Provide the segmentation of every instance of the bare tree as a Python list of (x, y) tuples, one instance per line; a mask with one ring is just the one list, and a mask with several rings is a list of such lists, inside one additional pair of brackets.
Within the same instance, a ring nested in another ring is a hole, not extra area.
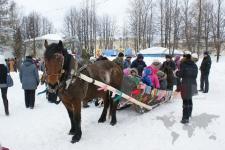
[[(217, 8), (215, 13), (213, 15), (212, 13), (213, 21), (214, 22), (216, 22), (212, 25), (213, 31), (214, 43), (216, 50), (217, 58), (217, 62), (219, 62), (220, 54), (221, 50), (222, 38), (221, 34), (223, 33), (222, 28), (222, 22), (224, 22), (225, 21), (224, 19), (224, 15), (222, 15), (222, 13), (221, 9), (223, 0), (217, 0)], [(224, 31), (224, 28), (223, 29)]]

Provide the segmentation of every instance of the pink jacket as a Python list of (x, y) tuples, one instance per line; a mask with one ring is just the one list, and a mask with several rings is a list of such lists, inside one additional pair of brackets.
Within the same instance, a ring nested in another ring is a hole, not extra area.
[(152, 65), (149, 66), (145, 68), (147, 68), (151, 70), (152, 72), (152, 73), (149, 77), (151, 80), (154, 88), (155, 88), (159, 89), (160, 87), (159, 78), (158, 80), (157, 72), (160, 70), (158, 69)]

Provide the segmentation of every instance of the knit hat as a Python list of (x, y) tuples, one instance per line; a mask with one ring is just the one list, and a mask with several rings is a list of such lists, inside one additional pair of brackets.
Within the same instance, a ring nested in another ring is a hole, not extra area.
[(166, 55), (165, 58), (172, 59), (172, 56), (170, 55)]

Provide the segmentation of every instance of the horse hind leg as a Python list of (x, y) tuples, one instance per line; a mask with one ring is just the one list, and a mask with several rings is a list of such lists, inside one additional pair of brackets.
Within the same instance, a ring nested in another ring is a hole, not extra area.
[(107, 111), (109, 107), (109, 101), (110, 95), (108, 91), (103, 98), (104, 104), (104, 106), (101, 116), (98, 121), (100, 123), (104, 123), (106, 120)]

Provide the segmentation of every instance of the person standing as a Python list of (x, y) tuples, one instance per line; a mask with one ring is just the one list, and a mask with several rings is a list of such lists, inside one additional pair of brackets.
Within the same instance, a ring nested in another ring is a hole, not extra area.
[(200, 67), (201, 74), (200, 83), (200, 91), (202, 91), (204, 93), (208, 93), (209, 89), (209, 81), (208, 79), (210, 71), (211, 65), (211, 57), (210, 57), (208, 52), (206, 52), (208, 51), (204, 52), (204, 57)]
[(35, 104), (35, 90), (36, 90), (39, 83), (39, 77), (38, 70), (35, 65), (33, 61), (31, 56), (26, 56), (26, 58), (22, 65), (21, 66), (20, 72), (19, 77), (20, 75), (20, 81), (22, 84), (22, 88), (24, 89), (25, 97), (25, 104), (26, 108), (30, 108), (33, 109)]
[(5, 112), (5, 113), (8, 117), (9, 113), (8, 103), (7, 94), (8, 89), (7, 84), (7, 73), (9, 73), (6, 62), (3, 56), (0, 56), (0, 85), (2, 98), (4, 106)]
[(143, 59), (144, 59), (143, 55), (142, 54), (138, 54), (137, 59), (132, 62), (131, 67), (132, 68), (136, 68), (138, 71), (138, 75), (141, 76), (142, 76), (142, 73), (145, 67), (147, 66)]
[[(176, 69), (179, 70), (180, 70), (180, 62), (181, 64), (180, 56), (179, 55), (175, 57), (175, 61), (174, 61), (176, 65)], [(181, 81), (180, 78), (176, 78), (176, 90), (174, 91), (179, 92), (180, 92)]]
[(113, 62), (120, 66), (123, 71), (124, 63), (124, 59), (123, 61), (124, 55), (122, 52), (120, 52), (117, 57), (113, 60)]
[(128, 55), (127, 57), (126, 55), (126, 58), (124, 62), (124, 67), (123, 65), (124, 69), (129, 68), (130, 68), (131, 64), (131, 60), (132, 56)]
[(173, 90), (174, 80), (174, 72), (176, 69), (176, 65), (174, 61), (173, 62), (172, 57), (173, 56), (169, 55), (164, 56), (166, 57), (166, 61), (164, 62), (163, 63), (163, 64), (160, 70), (167, 74), (167, 84), (168, 82), (167, 89), (169, 90)]
[(194, 86), (196, 86), (196, 80), (198, 73), (198, 68), (196, 64), (192, 61), (191, 56), (192, 55), (188, 54), (187, 53), (185, 61), (182, 62), (180, 66), (180, 70), (176, 72), (176, 76), (181, 78), (182, 79), (181, 84), (181, 95), (183, 102), (183, 114), (181, 122), (182, 123), (184, 124), (189, 123), (189, 117), (191, 117), (192, 113), (193, 105), (192, 101), (193, 91), (195, 88)]

